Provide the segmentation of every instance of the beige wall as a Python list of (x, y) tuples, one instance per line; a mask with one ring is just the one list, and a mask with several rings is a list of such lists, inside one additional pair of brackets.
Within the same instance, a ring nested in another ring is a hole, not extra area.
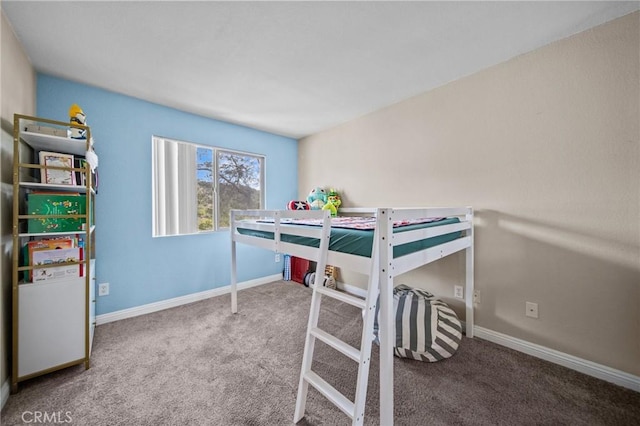
[[(337, 127), (299, 141), (299, 196), (304, 196), (316, 185), (335, 186), (343, 192), (343, 206), (473, 206), (477, 211), (475, 277), (482, 296), (476, 312), (476, 325), (640, 376), (640, 56), (640, 13), (634, 13)], [(424, 287), (452, 302), (459, 315), (463, 315), (462, 304), (452, 300), (453, 283), (463, 284), (462, 256), (457, 256), (429, 265), (395, 281)], [(539, 319), (525, 318), (525, 301), (539, 303)], [(364, 277), (342, 273), (343, 279), (361, 284)]]
[(13, 139), (12, 134), (14, 113), (34, 115), (36, 99), (36, 74), (5, 16), (2, 11), (0, 27), (1, 34), (0, 38), (1, 48), (0, 94), (1, 100), (1, 150), (0, 173), (1, 182), (0, 215), (1, 244), (0, 271), (2, 283), (2, 290), (0, 300), (0, 319), (1, 323), (0, 330), (0, 386), (8, 380), (10, 373), (10, 366), (9, 361), (11, 350), (11, 261), (12, 239), (12, 195)]

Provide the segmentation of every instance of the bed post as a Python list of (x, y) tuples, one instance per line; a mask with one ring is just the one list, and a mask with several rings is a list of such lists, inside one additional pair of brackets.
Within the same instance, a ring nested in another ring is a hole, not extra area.
[(465, 288), (465, 301), (466, 311), (465, 315), (466, 329), (466, 336), (470, 338), (474, 337), (474, 311), (473, 306), (474, 300), (474, 228), (473, 224), (474, 214), (472, 207), (468, 207), (468, 212), (465, 216), (465, 220), (469, 223), (470, 227), (466, 234), (470, 237), (470, 245), (465, 250)]
[(237, 311), (237, 275), (236, 252), (236, 242), (234, 238), (234, 233), (236, 232), (235, 225), (235, 215), (234, 210), (230, 210), (230, 225), (231, 247), (231, 312), (235, 314)]
[(393, 311), (393, 293), (392, 254), (393, 210), (389, 209), (378, 209), (376, 213), (377, 223), (376, 227), (379, 256), (375, 258), (373, 267), (379, 269), (380, 291), (380, 317), (379, 321), (380, 335), (380, 425), (393, 426), (394, 415), (393, 400), (394, 400), (393, 351), (395, 340), (395, 325)]

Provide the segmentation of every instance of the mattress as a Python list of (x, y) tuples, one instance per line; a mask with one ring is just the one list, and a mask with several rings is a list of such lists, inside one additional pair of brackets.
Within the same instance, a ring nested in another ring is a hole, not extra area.
[[(349, 254), (366, 257), (371, 257), (374, 234), (374, 229), (352, 229), (340, 227), (331, 227), (329, 250)], [(393, 252), (393, 257), (396, 258), (457, 239), (461, 236), (461, 231), (446, 234), (395, 246)], [(445, 218), (441, 220), (424, 223), (411, 224), (395, 227), (392, 232), (396, 233), (456, 223), (461, 221), (457, 218)], [(319, 239), (288, 234), (283, 230), (281, 234), (281, 240), (285, 242), (314, 247), (319, 247)], [(237, 229), (240, 234), (269, 239), (274, 239), (274, 233), (270, 232), (244, 228), (239, 224)], [(297, 224), (294, 226), (313, 226), (309, 225)]]

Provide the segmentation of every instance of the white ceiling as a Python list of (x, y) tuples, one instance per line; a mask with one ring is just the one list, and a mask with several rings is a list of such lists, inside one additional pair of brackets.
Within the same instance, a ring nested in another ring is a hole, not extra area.
[(154, 1), (133, 2), (3, 1), (2, 7), (37, 71), (114, 91), (189, 112), (297, 138), (316, 133), (442, 85), (638, 9), (640, 2), (591, 1), (521, 2), (397, 2), (218, 2)]

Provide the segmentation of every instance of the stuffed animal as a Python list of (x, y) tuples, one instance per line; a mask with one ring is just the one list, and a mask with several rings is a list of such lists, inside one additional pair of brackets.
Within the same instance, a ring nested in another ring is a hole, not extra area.
[[(70, 123), (85, 125), (86, 116), (81, 108), (77, 104), (73, 104), (69, 110)], [(86, 139), (86, 129), (83, 129), (75, 127), (71, 127), (69, 131), (71, 138), (76, 139)]]
[(332, 188), (327, 196), (327, 200), (326, 204), (321, 208), (324, 210), (330, 210), (332, 216), (337, 216), (337, 211), (341, 204), (341, 199), (338, 193)]
[(307, 202), (309, 203), (311, 210), (319, 210), (323, 208), (327, 201), (327, 197), (326, 192), (323, 188), (319, 187), (315, 187), (317, 188), (312, 189), (307, 197)]

